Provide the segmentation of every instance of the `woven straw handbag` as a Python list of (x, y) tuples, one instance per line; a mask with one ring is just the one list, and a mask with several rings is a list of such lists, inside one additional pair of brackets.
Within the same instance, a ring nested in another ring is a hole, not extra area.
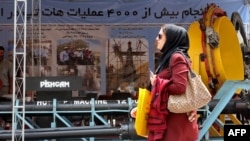
[(203, 107), (209, 103), (212, 97), (209, 91), (201, 79), (199, 75), (198, 75), (191, 69), (189, 64), (187, 62), (187, 66), (189, 67), (188, 80), (188, 82), (186, 90), (184, 94), (180, 94), (176, 95), (171, 94), (169, 95), (168, 104), (168, 108), (170, 112), (177, 113), (184, 113), (192, 111)]

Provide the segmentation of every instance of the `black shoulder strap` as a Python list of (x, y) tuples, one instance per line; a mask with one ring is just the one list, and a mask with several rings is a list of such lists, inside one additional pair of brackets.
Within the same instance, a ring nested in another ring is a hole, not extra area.
[[(190, 66), (189, 61), (188, 63), (187, 57), (182, 53), (184, 52), (178, 51), (175, 53), (180, 53), (185, 59), (187, 65), (189, 69), (189, 71), (191, 75), (191, 77), (195, 77), (196, 75)], [(172, 73), (171, 65), (170, 65), (169, 66), (170, 71), (171, 75)], [(171, 64), (172, 57), (172, 55), (170, 59), (170, 64)]]

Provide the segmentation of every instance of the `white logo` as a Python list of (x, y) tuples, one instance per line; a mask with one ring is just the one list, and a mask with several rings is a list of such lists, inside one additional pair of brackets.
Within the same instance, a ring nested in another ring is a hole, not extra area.
[(40, 88), (69, 88), (70, 86), (70, 82), (68, 81), (51, 81), (43, 80), (45, 81), (40, 81)]

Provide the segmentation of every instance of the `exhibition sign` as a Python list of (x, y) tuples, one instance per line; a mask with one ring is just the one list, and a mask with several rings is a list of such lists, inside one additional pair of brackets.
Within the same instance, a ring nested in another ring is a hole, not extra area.
[[(249, 25), (249, 4), (245, 3), (247, 1), (231, 0), (216, 0), (212, 1), (196, 0), (185, 0), (151, 1), (147, 0), (143, 1), (71, 1), (49, 0), (41, 0), (41, 5), (36, 4), (32, 5), (31, 1), (27, 0), (27, 37), (26, 54), (27, 73), (31, 76), (43, 76), (47, 77), (54, 76), (81, 76), (83, 80), (82, 91), (97, 91), (101, 94), (106, 94), (112, 91), (121, 91), (133, 93), (140, 87), (146, 87), (148, 83), (148, 68), (154, 69), (154, 62), (157, 58), (154, 46), (155, 34), (156, 36), (162, 23), (174, 23), (183, 26), (187, 29), (191, 22), (199, 20), (202, 16), (202, 11), (211, 3), (215, 3), (226, 11), (229, 18), (233, 12), (237, 11), (240, 14), (245, 25)], [(6, 57), (11, 60), (11, 54), (13, 50), (14, 26), (14, 12), (18, 15), (25, 13), (22, 11), (14, 11), (14, 6), (14, 1), (2, 0), (0, 7), (0, 44), (4, 46), (7, 50)]]

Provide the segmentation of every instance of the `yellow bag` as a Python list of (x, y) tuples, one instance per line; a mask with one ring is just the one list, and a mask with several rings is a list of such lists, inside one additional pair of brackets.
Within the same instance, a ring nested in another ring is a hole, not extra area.
[(147, 91), (149, 90), (143, 88), (139, 88), (139, 96), (138, 98), (137, 109), (135, 123), (135, 128), (137, 135), (144, 137), (147, 137), (148, 135), (147, 124), (147, 120), (150, 107), (151, 99), (150, 91)]

